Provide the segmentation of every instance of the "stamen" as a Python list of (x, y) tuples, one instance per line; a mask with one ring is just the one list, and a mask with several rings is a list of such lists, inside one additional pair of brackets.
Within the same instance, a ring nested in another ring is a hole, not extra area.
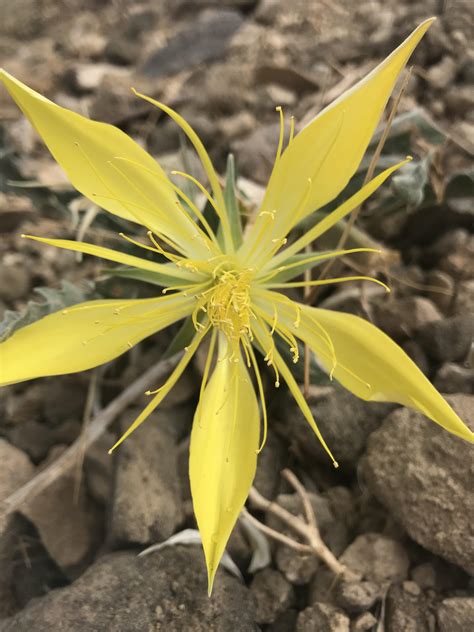
[(309, 287), (312, 286), (326, 285), (334, 283), (340, 283), (354, 281), (369, 281), (377, 284), (383, 287), (387, 293), (391, 292), (390, 287), (381, 281), (375, 278), (367, 276), (349, 276), (347, 277), (342, 277), (329, 279), (310, 281), (294, 282), (274, 284), (269, 284), (264, 287), (275, 289), (273, 288)]
[(131, 91), (137, 96), (145, 100), (159, 108), (171, 117), (181, 128), (193, 145), (201, 161), (210, 183), (214, 196), (220, 208), (225, 209), (225, 204), (224, 199), (217, 175), (215, 171), (209, 156), (197, 134), (193, 129), (176, 111), (160, 102), (138, 92), (134, 89)]
[(258, 216), (260, 218), (265, 217), (265, 220), (261, 222), (256, 235), (254, 239), (254, 242), (249, 251), (247, 258), (257, 249), (271, 223), (274, 222), (277, 211), (278, 210), (274, 209), (270, 211), (261, 211)]
[(266, 405), (265, 396), (262, 380), (256, 357), (251, 344), (248, 344), (248, 352), (250, 356), (252, 363), (256, 379), (262, 408), (263, 426), (263, 432), (261, 442), (259, 448), (256, 450), (258, 455), (263, 449), (265, 445), (267, 440), (268, 426), (268, 421)]
[(248, 348), (249, 344), (244, 336), (243, 336), (241, 341), (242, 343), (242, 347), (244, 351), (246, 358), (246, 363), (248, 368), (251, 368), (251, 362), (249, 353)]
[(295, 302), (294, 303), (296, 311), (296, 318), (294, 322), (294, 324), (295, 328), (299, 328), (301, 321), (301, 309), (299, 305)]
[[(312, 179), (308, 177), (307, 186), (301, 200), (296, 207), (296, 210), (288, 219), (285, 226), (280, 228), (281, 233), (288, 234), (292, 226), (298, 223), (300, 215), (304, 212), (311, 194), (313, 183)], [(284, 238), (275, 238), (271, 240), (277, 246), (272, 248), (265, 253), (265, 257), (267, 260), (271, 260), (282, 246), (286, 244), (288, 240), (285, 236)], [(249, 256), (254, 252), (259, 245), (260, 235), (255, 240), (254, 245), (249, 254)], [(258, 252), (259, 255), (263, 254), (261, 248)]]
[[(337, 359), (335, 348), (331, 337), (324, 326), (318, 320), (311, 320), (310, 324), (315, 326), (321, 333), (320, 337), (326, 344), (329, 350), (325, 352), (322, 348), (318, 350), (318, 355), (321, 355), (330, 360), (332, 367), (330, 371), (330, 379), (332, 379), (336, 369), (345, 371), (349, 375), (365, 387), (369, 392), (373, 389), (370, 384), (363, 380), (349, 369)], [(279, 302), (289, 308), (296, 307), (301, 314), (301, 308), (293, 301), (284, 295), (270, 292), (262, 289), (259, 293), (267, 296), (267, 302), (271, 300)], [(264, 311), (254, 307), (259, 313), (264, 313)], [(265, 314), (268, 323), (270, 320), (270, 316)], [(308, 342), (303, 339), (303, 331), (300, 338), (305, 342)]]
[[(161, 212), (155, 201), (153, 200), (140, 189), (127, 175), (123, 170), (111, 161), (107, 163), (120, 174), (122, 178), (126, 180), (131, 187), (152, 207), (161, 221), (169, 225), (169, 218)], [(169, 243), (168, 238), (154, 227), (150, 226), (142, 216), (138, 216), (134, 214), (140, 222), (149, 230), (160, 236), (165, 242)], [(186, 248), (179, 246), (172, 246), (184, 254), (186, 252)], [(115, 160), (122, 160), (118, 156)], [(193, 222), (193, 227), (195, 230), (196, 226)], [(133, 203), (133, 206), (137, 207), (139, 206)], [(146, 212), (150, 212), (148, 208)]]
[(291, 115), (290, 118), (290, 132), (289, 136), (288, 147), (290, 146), (292, 142), (294, 137), (295, 125), (295, 119), (294, 115)]
[[(215, 344), (216, 340), (217, 332), (215, 328), (213, 328), (208, 352), (206, 359), (203, 375), (201, 383), (198, 404), (198, 408), (201, 401), (207, 383), (211, 365), (214, 354)], [(199, 423), (201, 428), (201, 415), (199, 415)]]
[[(298, 386), (291, 372), (277, 351), (275, 351), (275, 362), (279, 367), (280, 371), (297, 403), (306, 419), (321, 443), (323, 447), (333, 462), (334, 467), (338, 468), (338, 465), (320, 432), (309, 407)], [(264, 348), (265, 344), (262, 338), (264, 334), (268, 335), (268, 330), (264, 322), (260, 321), (260, 327), (263, 329), (255, 328), (254, 332), (259, 344)]]
[(331, 228), (338, 222), (363, 203), (391, 174), (409, 162), (412, 158), (408, 157), (405, 160), (387, 169), (374, 178), (342, 204), (315, 224), (312, 228), (300, 237), (275, 258), (271, 265), (275, 266), (279, 265), (281, 261), (297, 253)]
[(264, 282), (268, 280), (279, 273), (303, 266), (309, 263), (328, 260), (334, 258), (357, 253), (376, 253), (380, 254), (382, 251), (376, 248), (352, 248), (354, 249), (340, 250), (336, 250), (332, 252), (328, 252), (302, 259), (291, 264), (281, 265), (268, 273), (268, 274), (262, 277), (257, 277), (258, 282)]
[[(167, 179), (163, 179), (159, 173), (149, 169), (137, 162), (126, 158), (117, 156), (113, 159), (130, 163), (155, 177), (161, 178), (164, 184), (171, 187), (174, 191), (177, 194), (187, 203), (209, 232), (209, 236), (218, 248), (217, 239), (199, 210), (177, 185)], [(203, 238), (206, 245), (209, 249), (209, 239), (198, 226), (197, 226), (192, 218), (180, 204), (178, 200), (175, 200), (179, 210), (193, 226), (195, 228), (197, 228)]]
[(274, 333), (277, 326), (278, 320), (278, 312), (275, 303), (272, 303), (273, 308), (274, 312), (274, 317), (272, 327), (270, 333), (270, 334), (272, 337)]
[(275, 164), (277, 164), (281, 157), (283, 147), (285, 127), (285, 123), (284, 114), (283, 110), (281, 106), (278, 106), (274, 109), (279, 113), (280, 125), (279, 137), (276, 155), (275, 160)]
[(146, 222), (143, 216), (139, 216), (127, 207), (134, 207), (143, 211), (148, 212), (148, 209), (142, 205), (126, 200), (124, 200), (116, 196), (107, 196), (95, 193), (91, 193), (91, 197), (95, 199), (100, 199), (118, 202), (145, 227), (151, 230), (150, 226)]
[[(138, 220), (145, 226), (151, 230), (142, 216), (139, 216), (128, 207), (132, 206), (148, 212), (147, 208), (129, 201), (123, 200), (113, 195), (109, 197), (93, 193), (92, 197), (112, 200), (117, 202), (123, 206), (125, 210)], [(73, 143), (80, 150), (93, 172), (104, 187), (111, 193), (113, 193), (112, 191), (100, 174), (96, 169), (94, 165), (80, 144), (77, 141)], [(107, 161), (112, 167), (116, 168), (111, 161)], [(121, 174), (130, 182), (131, 182), (126, 176), (125, 174)]]
[(119, 235), (121, 237), (130, 243), (131, 243), (136, 246), (152, 252), (159, 253), (160, 251), (155, 248), (151, 247), (136, 240), (131, 238), (122, 232), (120, 232)]
[(173, 254), (166, 251), (159, 245), (154, 236), (152, 231), (147, 231), (147, 235), (150, 240), (153, 244), (158, 252), (174, 263), (181, 262), (183, 258)]
[[(162, 289), (162, 294), (164, 295), (171, 291), (184, 290), (189, 290), (192, 286), (189, 284), (185, 285), (168, 286)], [(186, 295), (186, 292), (183, 292), (184, 295)]]
[[(267, 291), (268, 290), (258, 289), (257, 293), (263, 296), (267, 304), (269, 302), (274, 305), (276, 301), (285, 307), (296, 310), (296, 318), (294, 325), (297, 329), (301, 323), (301, 307), (294, 301), (293, 301), (283, 294)], [(332, 366), (330, 374), (330, 380), (338, 363), (334, 346), (331, 337), (327, 331), (319, 322), (311, 321), (321, 333), (321, 338), (329, 349), (329, 354), (331, 358)], [(270, 315), (265, 313), (265, 311), (259, 308), (254, 307), (254, 309), (258, 309), (264, 316), (269, 323), (270, 321)], [(289, 332), (288, 328), (285, 327), (285, 331)]]
[(296, 225), (300, 219), (307, 205), (312, 191), (313, 185), (313, 178), (308, 177), (307, 182), (307, 187), (303, 196), (302, 200), (297, 209), (296, 213), (291, 215), (292, 226)]
[(114, 193), (107, 183), (102, 177), (85, 151), (82, 147), (78, 141), (74, 141), (74, 145), (79, 149), (86, 161), (90, 168), (104, 188), (113, 196), (109, 198), (105, 196), (94, 194), (92, 194), (92, 197), (101, 197), (105, 199), (110, 199), (116, 201), (124, 207), (124, 209), (137, 219), (145, 226), (147, 225), (143, 218), (139, 217), (132, 211), (128, 207), (130, 203), (121, 200), (114, 196)]
[(175, 384), (192, 358), (197, 348), (208, 331), (210, 327), (209, 325), (204, 331), (195, 336), (189, 348), (189, 351), (183, 355), (178, 364), (168, 379), (150, 403), (145, 408), (142, 412), (115, 444), (112, 447), (109, 451), (109, 455), (135, 430), (141, 425), (166, 396)]
[[(266, 362), (267, 366), (271, 366), (274, 371), (275, 375), (275, 386), (277, 389), (280, 385), (279, 373), (278, 368), (274, 362), (274, 355), (276, 351), (275, 347), (275, 343), (273, 337), (269, 336), (268, 346), (260, 340), (259, 341), (262, 348), (265, 353), (266, 350), (266, 354), (264, 357), (264, 361)], [(268, 334), (268, 330), (267, 330), (264, 322), (260, 316), (255, 317), (262, 328), (263, 327), (266, 334)]]
[(225, 211), (221, 210), (207, 190), (198, 180), (191, 175), (177, 170), (170, 172), (174, 175), (178, 175), (186, 178), (195, 184), (211, 205), (219, 219), (220, 219), (228, 252), (233, 252), (234, 249), (231, 230), (228, 217)]
[[(174, 190), (191, 209), (196, 216), (206, 229), (208, 235), (212, 242), (215, 246), (218, 251), (220, 251), (219, 243), (215, 234), (206, 219), (202, 213), (194, 203), (179, 187), (170, 181), (171, 185)], [(183, 213), (187, 214), (185, 210), (177, 200), (177, 205)], [(206, 243), (209, 241), (206, 239)], [(200, 230), (198, 226), (198, 230)]]
[[(293, 357), (293, 362), (297, 364), (299, 357), (299, 351), (297, 342), (295, 337), (288, 328), (280, 323), (278, 323), (275, 328), (270, 331), (270, 335), (274, 336), (273, 333), (276, 329), (276, 332), (288, 345), (290, 351)], [(256, 312), (261, 314), (263, 320), (270, 324), (273, 322), (275, 325), (275, 320), (270, 317), (265, 311), (258, 308), (254, 308)]]

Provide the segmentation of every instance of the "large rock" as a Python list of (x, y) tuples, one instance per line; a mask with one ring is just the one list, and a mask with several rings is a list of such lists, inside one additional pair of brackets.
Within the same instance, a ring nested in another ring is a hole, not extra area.
[[(342, 388), (321, 388), (318, 396), (310, 399), (311, 409), (323, 436), (341, 467), (355, 467), (359, 457), (364, 450), (368, 437), (380, 424), (382, 420), (393, 407), (391, 404), (373, 403), (363, 401)], [(282, 417), (287, 419), (291, 436), (303, 453), (324, 465), (331, 464), (326, 453), (306, 421), (297, 405), (291, 400), (287, 402)]]
[(47, 596), (33, 601), (23, 610), (16, 615), (0, 623), (0, 632), (51, 632), (102, 632), (106, 630), (134, 632), (152, 631), (181, 632), (185, 630), (200, 632), (211, 630), (228, 630), (245, 632), (257, 630), (253, 602), (249, 591), (235, 578), (220, 569), (215, 580), (212, 598), (208, 599), (206, 570), (201, 548), (193, 546), (177, 546), (140, 558), (130, 552), (115, 553), (101, 558), (70, 586), (50, 592)]
[(434, 384), (439, 391), (445, 393), (459, 393), (474, 394), (474, 367), (461, 366), (461, 365), (453, 363), (445, 363), (437, 373), (434, 382)]
[(416, 296), (409, 296), (393, 301), (383, 301), (374, 304), (374, 308), (376, 324), (391, 337), (398, 341), (403, 340), (411, 336), (420, 328), (430, 323), (439, 321), (441, 318), (441, 314), (434, 304), (427, 298)]
[(474, 331), (474, 315), (466, 313), (446, 319), (435, 321), (428, 323), (419, 330), (417, 336), (418, 341), (429, 356), (436, 362), (449, 362), (464, 361), (468, 355)]
[[(18, 488), (25, 483), (33, 476), (34, 468), (27, 455), (0, 437), (0, 504)], [(14, 606), (14, 601), (10, 586), (11, 565), (14, 551), (12, 545), (13, 539), (10, 519), (0, 518), (0, 558), (1, 562), (0, 579), (0, 617), (5, 616), (10, 613)]]
[(438, 608), (437, 614), (437, 618), (440, 632), (465, 632), (474, 629), (474, 597), (453, 597), (442, 601)]
[(386, 603), (386, 629), (390, 632), (430, 632), (433, 628), (434, 621), (431, 620), (432, 615), (429, 608), (427, 599), (415, 582), (405, 582), (401, 585), (397, 585), (391, 586), (387, 594)]
[[(0, 504), (18, 488), (25, 483), (32, 477), (34, 471), (34, 467), (26, 454), (0, 437)], [(0, 520), (0, 536), (2, 532), (2, 523)]]
[[(474, 572), (474, 535), (472, 521), (474, 510), (474, 499), (472, 493), (472, 479), (473, 469), (472, 446), (461, 439), (452, 435), (417, 412), (404, 408), (394, 411), (369, 439), (367, 453), (362, 462), (364, 479), (374, 494), (389, 510), (402, 525), (413, 539), (426, 548), (463, 568), (468, 572)], [(474, 397), (466, 395), (451, 395), (447, 399), (465, 422), (474, 429)]]
[(30, 275), (27, 269), (20, 265), (8, 265), (4, 263), (0, 263), (0, 299), (1, 299), (7, 302), (12, 302), (26, 295), (29, 291), (31, 282)]
[(381, 596), (381, 590), (379, 585), (370, 581), (342, 581), (336, 586), (335, 593), (335, 599), (337, 605), (350, 614), (356, 614), (370, 609)]
[(261, 184), (265, 184), (270, 174), (278, 141), (279, 128), (279, 124), (270, 123), (265, 125), (259, 125), (247, 136), (234, 142), (232, 148), (236, 155), (239, 156), (239, 164), (243, 175)]
[(384, 535), (375, 533), (367, 533), (357, 537), (344, 552), (339, 561), (364, 578), (376, 583), (395, 582), (401, 581), (407, 577), (409, 565), (409, 558), (403, 546), (395, 540)]
[[(61, 476), (38, 495), (21, 508), (21, 512), (36, 528), (43, 544), (48, 553), (60, 568), (66, 571), (72, 571), (87, 559), (98, 543), (101, 531), (100, 522), (100, 515), (88, 498), (83, 484), (77, 489), (78, 482), (77, 473), (74, 468)], [(53, 462), (62, 451), (62, 447), (50, 451), (48, 461)]]
[[(109, 540), (115, 547), (128, 543), (143, 545), (164, 540), (173, 534), (183, 517), (181, 493), (178, 475), (178, 449), (172, 426), (176, 413), (171, 410), (164, 411), (160, 410), (149, 417), (147, 421), (116, 450), (116, 466), (109, 532)], [(136, 409), (126, 414), (122, 420), (121, 431), (125, 430), (139, 413)]]
[(349, 632), (349, 628), (350, 620), (342, 611), (329, 604), (317, 603), (301, 611), (297, 620), (296, 632)]
[(52, 428), (45, 424), (43, 424), (34, 419), (30, 419), (21, 423), (15, 424), (7, 428), (5, 433), (11, 443), (25, 453), (32, 459), (34, 463), (38, 463), (47, 457), (49, 450), (55, 445), (55, 434)]
[(273, 623), (275, 619), (290, 607), (293, 603), (295, 598), (292, 585), (286, 580), (280, 572), (269, 568), (266, 568), (255, 575), (251, 585), (251, 589), (256, 603), (256, 619), (259, 624), (266, 624)]

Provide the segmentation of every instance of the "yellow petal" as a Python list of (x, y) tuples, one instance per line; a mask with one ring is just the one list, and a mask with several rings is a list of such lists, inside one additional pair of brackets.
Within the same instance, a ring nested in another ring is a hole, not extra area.
[[(175, 194), (162, 169), (152, 157), (122, 131), (111, 125), (93, 121), (57, 105), (31, 89), (1, 69), (0, 77), (12, 97), (43, 139), (57, 162), (64, 170), (74, 187), (84, 195), (109, 211), (123, 218), (143, 224), (155, 232), (165, 232), (190, 252), (197, 254), (196, 246), (191, 239), (195, 231), (192, 224), (177, 212)], [(124, 157), (140, 166), (133, 174), (134, 184), (141, 192), (139, 196), (124, 176), (111, 161), (117, 157)], [(150, 171), (154, 176), (154, 181), (150, 182)]]
[(85, 302), (47, 316), (32, 324), (20, 329), (0, 345), (0, 386), (39, 377), (71, 373), (92, 368), (116, 358), (143, 339), (191, 313), (194, 305), (193, 299), (179, 295), (136, 300), (100, 300)]
[[(378, 123), (398, 76), (418, 43), (435, 19), (431, 18), (422, 23), (409, 37), (369, 74), (318, 114), (293, 140), (283, 153), (274, 170), (265, 195), (261, 210), (265, 212), (275, 211), (275, 218), (271, 229), (267, 231), (270, 239), (286, 234), (295, 223), (333, 199), (341, 192), (357, 169)], [(253, 226), (255, 233), (265, 216)]]
[[(472, 442), (474, 441), (474, 434), (468, 428), (415, 364), (400, 347), (378, 328), (363, 319), (351, 314), (321, 309), (301, 305), (301, 321), (299, 327), (295, 328), (290, 309), (283, 306), (280, 312), (281, 321), (297, 336), (311, 348), (328, 371), (332, 371), (333, 375), (340, 383), (357, 396), (368, 401), (378, 401), (395, 402), (418, 410), (450, 432)], [(336, 364), (321, 333), (322, 329), (328, 334), (334, 347)]]
[(227, 344), (220, 338), (220, 354), (213, 374), (203, 394), (194, 419), (190, 447), (190, 479), (194, 510), (203, 544), (207, 567), (210, 593), (217, 568), (232, 530), (246, 499), (255, 474), (259, 435), (259, 413), (257, 399), (249, 375), (241, 357), (237, 363), (228, 358)]
[(83, 253), (119, 263), (136, 268), (153, 272), (171, 277), (175, 277), (176, 280), (182, 280), (197, 281), (196, 275), (180, 269), (173, 265), (157, 263), (111, 249), (83, 242), (78, 242), (73, 240), (53, 239), (39, 237), (27, 235), (23, 235), (23, 237), (36, 241), (60, 248)]
[(194, 130), (180, 114), (171, 108), (160, 102), (137, 91), (133, 91), (137, 96), (153, 105), (163, 111), (174, 120), (177, 125), (182, 129), (194, 147), (200, 159), (209, 181), (215, 201), (219, 208), (225, 210), (225, 205), (223, 193), (218, 177), (211, 160), (202, 142)]
[(288, 247), (271, 259), (268, 269), (281, 266), (284, 261), (298, 252), (334, 226), (356, 208), (359, 206), (379, 188), (391, 174), (406, 164), (411, 158), (407, 159), (385, 170), (370, 181), (341, 205), (318, 222), (298, 239)]

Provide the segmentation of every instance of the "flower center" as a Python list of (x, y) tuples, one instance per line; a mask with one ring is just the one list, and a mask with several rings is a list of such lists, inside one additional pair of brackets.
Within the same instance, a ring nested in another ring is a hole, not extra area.
[(244, 336), (251, 336), (251, 325), (250, 321), (252, 314), (250, 299), (250, 283), (252, 275), (250, 270), (239, 270), (231, 269), (218, 272), (215, 283), (207, 295), (207, 301), (205, 306), (211, 325), (218, 328), (225, 333), (232, 349), (233, 354), (237, 352), (240, 339)]

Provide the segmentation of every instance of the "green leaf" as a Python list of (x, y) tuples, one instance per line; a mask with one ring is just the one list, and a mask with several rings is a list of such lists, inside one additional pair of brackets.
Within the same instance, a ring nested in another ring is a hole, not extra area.
[(430, 152), (423, 160), (415, 161), (406, 165), (392, 178), (391, 187), (398, 198), (411, 209), (418, 207), (424, 201), (424, 193), (425, 187), (428, 181), (428, 175), (432, 160), (433, 154)]
[(191, 316), (188, 316), (183, 322), (179, 330), (168, 347), (164, 355), (165, 358), (169, 357), (182, 350), (190, 344), (196, 333), (196, 330)]
[(233, 240), (236, 250), (242, 243), (243, 237), (240, 208), (236, 195), (236, 173), (234, 155), (229, 153), (227, 161), (226, 181), (224, 191), (224, 199), (229, 220)]
[(91, 284), (83, 288), (80, 288), (66, 281), (62, 281), (60, 288), (54, 288), (40, 287), (33, 290), (45, 300), (41, 303), (33, 301), (29, 301), (24, 311), (20, 312), (9, 310), (5, 312), (4, 319), (0, 323), (0, 342), (3, 342), (19, 329), (35, 322), (48, 315), (84, 301), (91, 298), (94, 293), (94, 286)]

